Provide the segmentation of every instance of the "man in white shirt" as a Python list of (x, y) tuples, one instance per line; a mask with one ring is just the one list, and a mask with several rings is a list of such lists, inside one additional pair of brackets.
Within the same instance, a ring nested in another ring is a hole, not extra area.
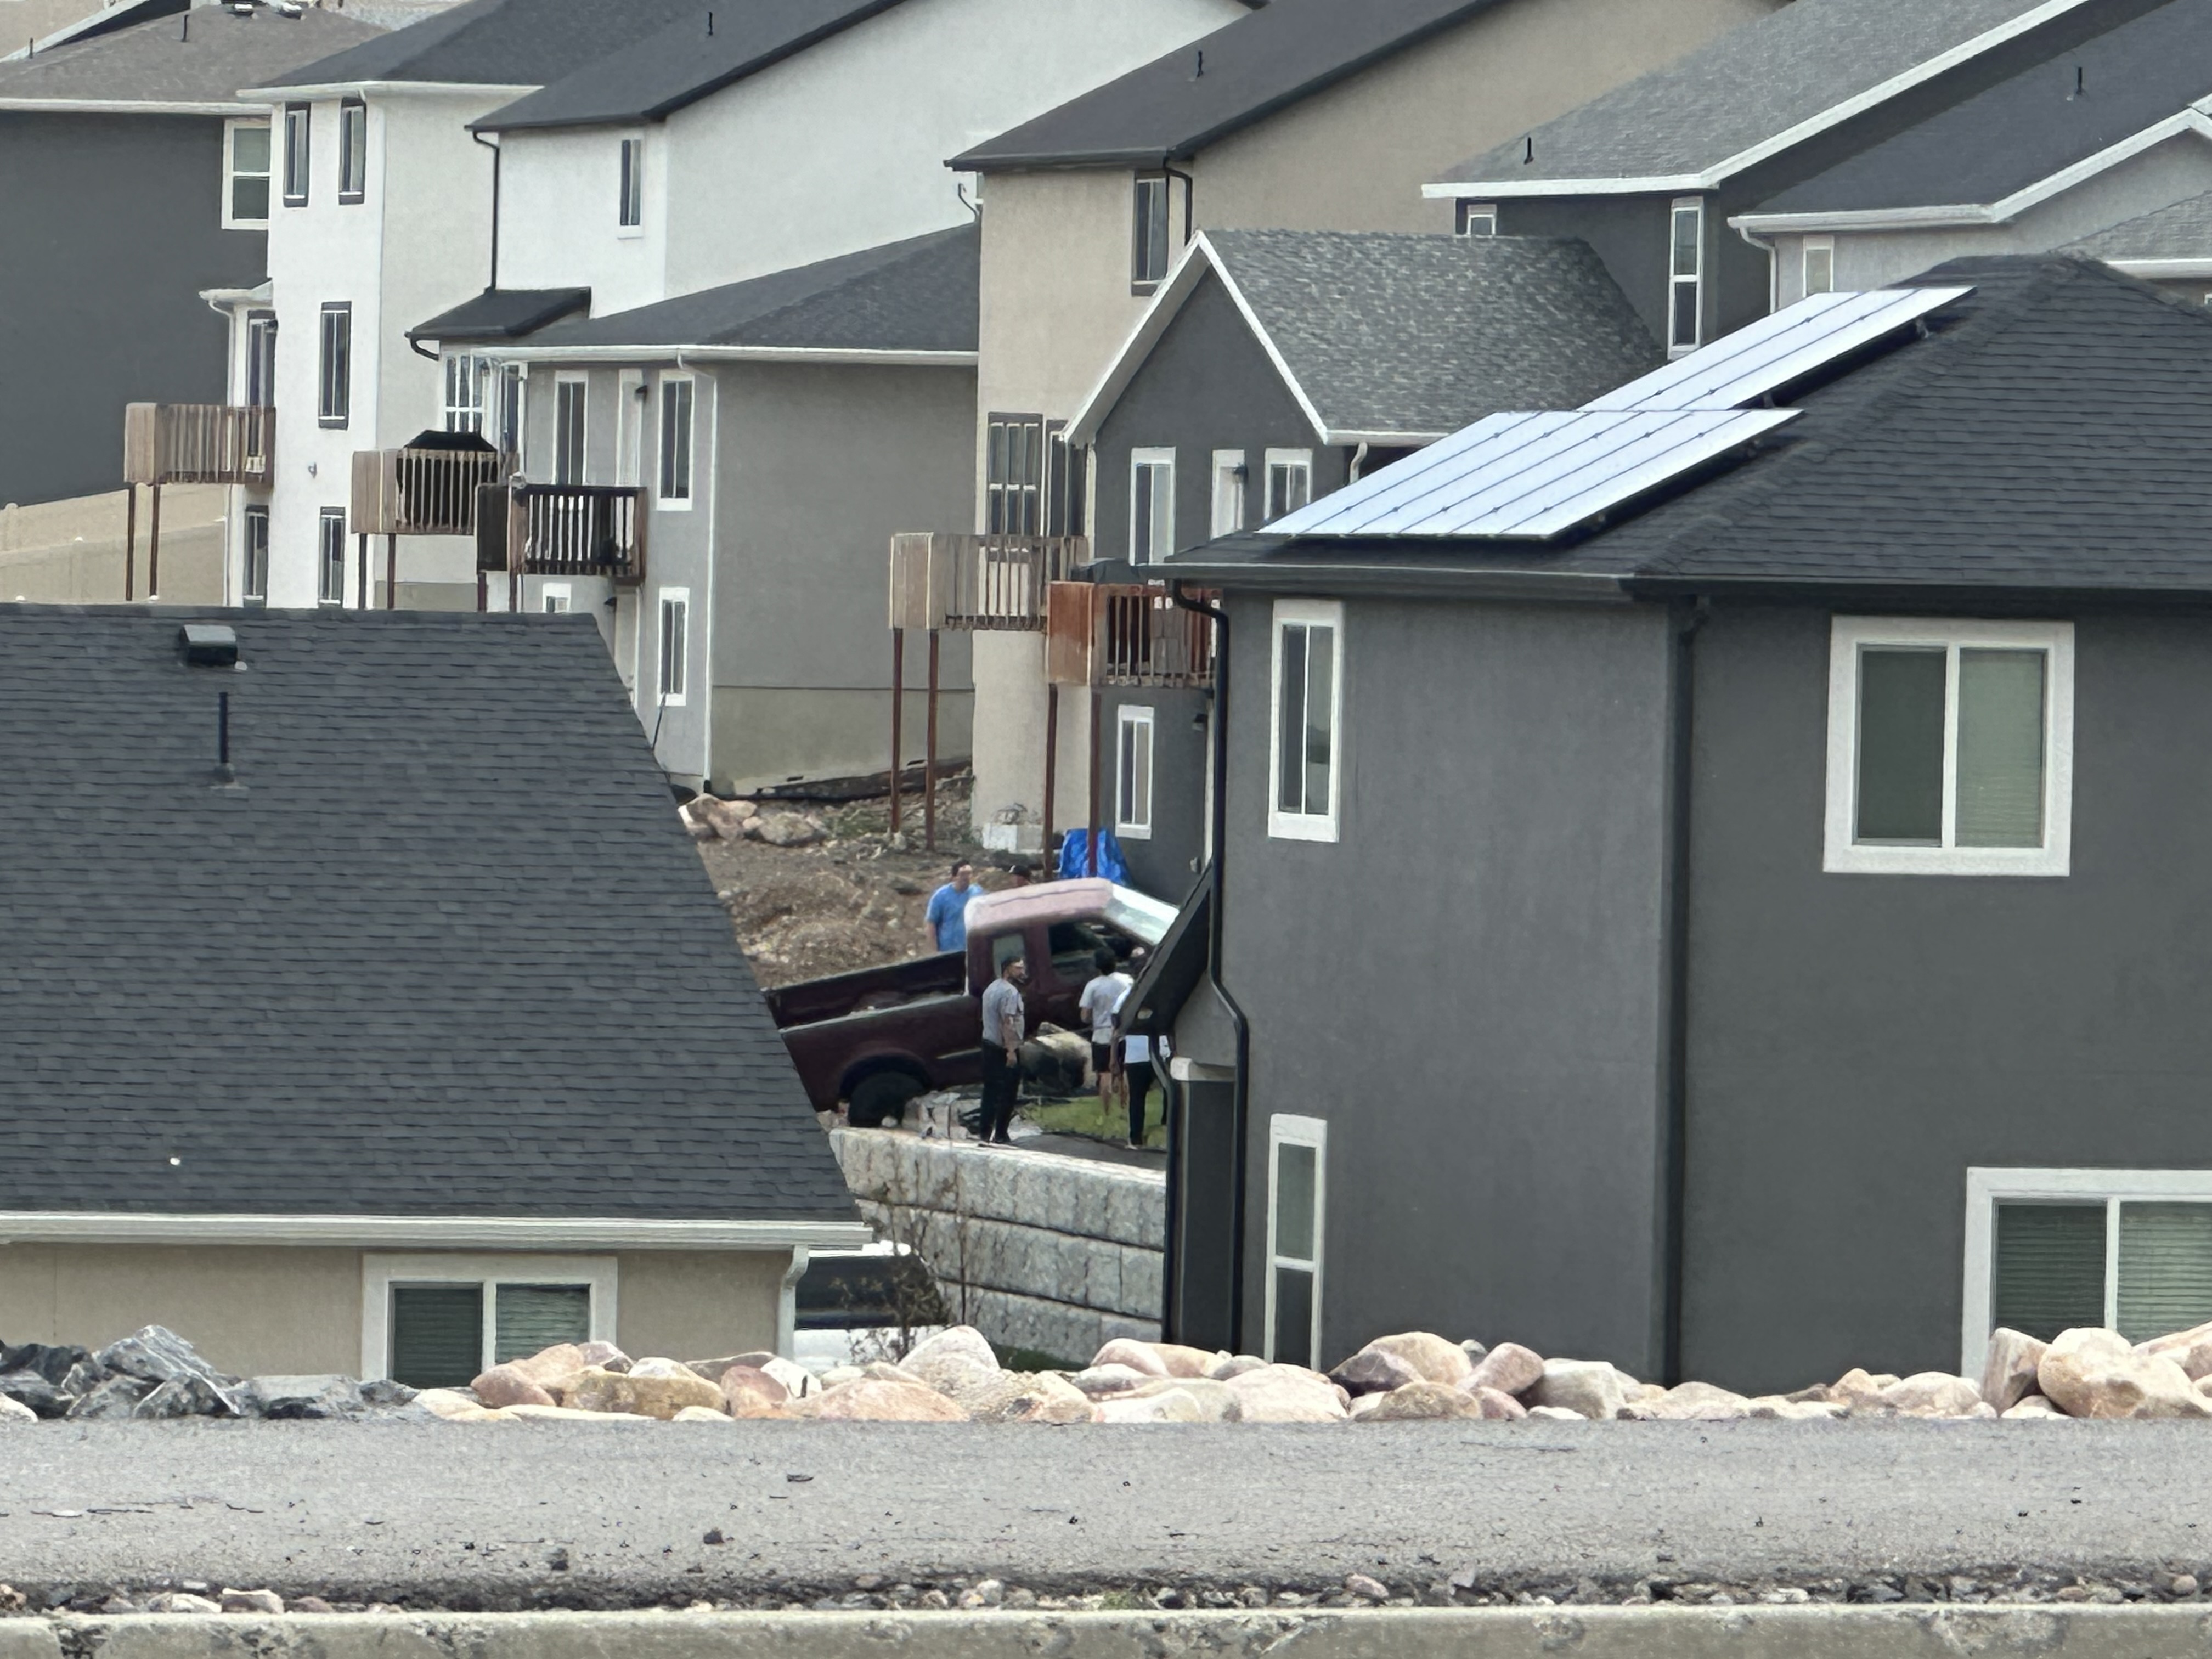
[(1079, 1011), (1088, 1022), (1091, 1038), (1092, 1060), (1102, 1112), (1111, 1113), (1120, 1079), (1114, 1040), (1115, 1014), (1133, 983), (1130, 975), (1119, 970), (1113, 952), (1102, 947), (1094, 956), (1095, 975), (1085, 985), (1079, 997)]

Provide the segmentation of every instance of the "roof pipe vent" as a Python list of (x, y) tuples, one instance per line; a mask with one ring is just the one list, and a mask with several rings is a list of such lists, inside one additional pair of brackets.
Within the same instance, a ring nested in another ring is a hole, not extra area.
[(1204, 55), (1202, 48), (1196, 52), (1195, 65), (1193, 80), (1202, 78), (1204, 73)]
[(1524, 147), (1523, 165), (1533, 164), (1534, 157), (1533, 133), (1524, 136)]
[(179, 644), (186, 665), (195, 666), (235, 668), (239, 661), (239, 643), (234, 629), (226, 624), (186, 623), (179, 629)]

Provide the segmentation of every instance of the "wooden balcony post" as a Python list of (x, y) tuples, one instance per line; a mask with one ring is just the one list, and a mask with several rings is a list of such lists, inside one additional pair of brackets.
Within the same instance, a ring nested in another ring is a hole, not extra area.
[(150, 486), (149, 554), (148, 598), (150, 604), (158, 598), (158, 565), (161, 515), (161, 483), (157, 478)]
[(903, 653), (904, 629), (892, 629), (891, 719), (888, 834), (898, 834), (902, 828), (900, 781), (902, 751)]
[(127, 604), (134, 599), (136, 531), (137, 527), (137, 486), (135, 482), (127, 485), (126, 526), (126, 556), (124, 576), (124, 599)]
[(934, 627), (928, 629), (928, 680), (926, 731), (924, 822), (925, 848), (932, 852), (936, 849), (935, 836), (939, 672), (939, 633)]

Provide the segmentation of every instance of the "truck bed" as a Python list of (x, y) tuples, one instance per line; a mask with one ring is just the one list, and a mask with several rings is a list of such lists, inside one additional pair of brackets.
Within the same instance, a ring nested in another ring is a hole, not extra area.
[(962, 952), (946, 952), (909, 961), (792, 984), (765, 993), (776, 1027), (785, 1029), (843, 1018), (850, 1014), (902, 1006), (910, 1002), (965, 991), (966, 961)]

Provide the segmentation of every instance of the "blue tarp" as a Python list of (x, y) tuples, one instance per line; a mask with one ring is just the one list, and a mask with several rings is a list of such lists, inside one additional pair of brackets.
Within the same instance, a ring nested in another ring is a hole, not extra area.
[(1095, 872), (1088, 867), (1088, 830), (1079, 828), (1066, 830), (1061, 842), (1057, 875), (1064, 879), (1095, 875), (1124, 885), (1131, 884), (1129, 873), (1118, 839), (1113, 831), (1102, 830), (1099, 833), (1097, 866)]

